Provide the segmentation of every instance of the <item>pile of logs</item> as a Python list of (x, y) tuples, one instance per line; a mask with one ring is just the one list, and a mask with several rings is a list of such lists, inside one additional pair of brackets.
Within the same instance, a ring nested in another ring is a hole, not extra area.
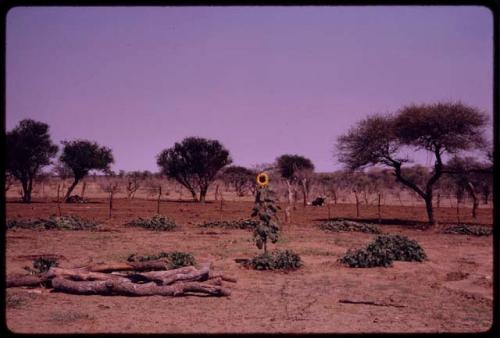
[(104, 264), (94, 264), (86, 267), (74, 268), (51, 267), (47, 272), (36, 275), (24, 275), (8, 276), (6, 286), (8, 287), (29, 286), (33, 287), (43, 285), (60, 292), (83, 295), (110, 295), (143, 296), (159, 295), (166, 296), (179, 296), (193, 294), (205, 294), (211, 296), (229, 296), (231, 292), (222, 282), (236, 283), (236, 279), (228, 277), (213, 271), (211, 263), (200, 264), (199, 268), (191, 266), (168, 270), (167, 271), (165, 261), (159, 260), (155, 261), (135, 262)]

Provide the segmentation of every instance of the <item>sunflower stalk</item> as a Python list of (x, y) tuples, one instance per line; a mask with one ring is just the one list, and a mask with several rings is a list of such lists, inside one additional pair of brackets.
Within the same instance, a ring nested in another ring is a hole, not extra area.
[(278, 222), (277, 211), (281, 208), (276, 205), (275, 194), (268, 186), (268, 177), (264, 174), (260, 174), (257, 178), (258, 186), (256, 190), (255, 201), (251, 216), (257, 220), (257, 225), (254, 229), (253, 235), (257, 248), (264, 249), (265, 254), (267, 251), (267, 242), (270, 241), (275, 244), (278, 240), (278, 236), (280, 228)]

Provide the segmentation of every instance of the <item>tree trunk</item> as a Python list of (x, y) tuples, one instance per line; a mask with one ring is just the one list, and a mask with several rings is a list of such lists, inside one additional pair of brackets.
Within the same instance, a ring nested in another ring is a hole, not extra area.
[(432, 193), (431, 195), (427, 195), (424, 200), (425, 200), (426, 212), (427, 212), (428, 220), (429, 225), (435, 225), (436, 223), (433, 212), (432, 199)]
[(378, 211), (378, 223), (381, 224), (381, 194), (379, 191), (378, 196), (378, 205), (377, 203)]
[(206, 195), (208, 190), (208, 185), (202, 185), (204, 186), (200, 186), (200, 195), (199, 202), (201, 203), (205, 203), (206, 199)]
[(305, 178), (301, 180), (302, 189), (303, 197), (303, 206), (306, 207), (307, 205), (308, 194), (307, 183), (307, 179)]
[(21, 180), (22, 190), (22, 202), (25, 203), (31, 203), (31, 193), (30, 186), (28, 182), (28, 179), (24, 180), (25, 179)]
[(57, 204), (59, 217), (61, 217), (61, 213), (60, 200), (60, 188), (61, 188), (60, 184), (58, 184), (57, 189)]
[(68, 189), (68, 190), (64, 198), (65, 203), (66, 202), (70, 196), (71, 193), (78, 183), (79, 181), (79, 179), (75, 178), (73, 182)]
[(291, 221), (291, 212), (292, 206), (294, 202), (294, 197), (291, 183), (289, 182), (291, 181), (286, 180), (287, 187), (288, 193), (288, 204), (285, 210), (285, 214), (286, 222), (289, 224)]
[(113, 197), (113, 192), (110, 192), (109, 195), (109, 211), (108, 218), (111, 219), (112, 215), (112, 211), (113, 205), (112, 207)]
[(159, 214), (160, 214), (160, 203), (162, 191), (162, 188), (160, 184), (158, 192), (157, 204), (157, 208), (156, 213)]
[(354, 192), (356, 205), (356, 217), (359, 217), (360, 216), (359, 203), (359, 199), (358, 194), (355, 190)]
[(472, 216), (475, 220), (477, 217), (477, 210), (479, 203), (475, 192), (473, 187), (472, 183), (468, 182), (466, 186), (469, 193), (473, 201), (472, 214)]

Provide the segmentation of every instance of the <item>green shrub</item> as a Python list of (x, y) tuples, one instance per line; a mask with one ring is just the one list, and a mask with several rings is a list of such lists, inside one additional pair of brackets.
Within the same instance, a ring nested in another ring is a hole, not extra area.
[(170, 252), (168, 256), (169, 265), (169, 269), (173, 269), (197, 264), (192, 254), (183, 252), (173, 251), (175, 252)]
[(301, 267), (303, 264), (299, 255), (290, 250), (282, 250), (276, 249), (271, 252), (265, 252), (253, 258), (249, 263), (252, 268), (258, 270), (295, 270)]
[(6, 225), (8, 229), (17, 228), (47, 230), (57, 229), (58, 230), (94, 230), (97, 228), (97, 224), (95, 222), (81, 218), (78, 216), (62, 216), (60, 217), (52, 216), (48, 219), (39, 218), (35, 219), (7, 220)]
[(380, 234), (381, 231), (378, 226), (348, 220), (338, 219), (340, 220), (329, 221), (319, 224), (320, 229), (325, 231), (340, 232), (359, 232), (376, 234)]
[(176, 251), (171, 252), (161, 252), (155, 255), (149, 255), (139, 256), (134, 253), (130, 255), (127, 259), (127, 261), (132, 262), (140, 262), (152, 260), (166, 259), (168, 263), (168, 269), (173, 269), (197, 264), (193, 255), (189, 253), (182, 252)]
[(172, 218), (157, 214), (150, 218), (145, 218), (139, 217), (125, 224), (125, 225), (130, 226), (140, 227), (152, 230), (159, 231), (170, 231), (174, 230), (177, 226), (175, 222)]
[(426, 255), (422, 248), (416, 241), (400, 235), (381, 235), (376, 237), (376, 239), (368, 244), (365, 248), (355, 250), (349, 249), (345, 255), (339, 259), (340, 262), (351, 267), (367, 268), (372, 267), (385, 267), (392, 266), (392, 261), (418, 261), (420, 262), (426, 259)]
[(493, 229), (489, 227), (477, 226), (472, 226), (463, 224), (459, 224), (457, 225), (451, 226), (444, 229), (442, 232), (446, 234), (459, 234), (477, 236), (488, 236), (493, 234)]
[(213, 221), (204, 223), (198, 226), (203, 227), (210, 228), (217, 227), (229, 229), (251, 229), (255, 228), (258, 223), (258, 222), (252, 219), (239, 219), (241, 220), (227, 221)]
[(24, 267), (24, 269), (28, 271), (31, 274), (40, 274), (46, 272), (53, 266), (57, 267), (58, 266), (58, 262), (56, 258), (46, 257), (39, 257), (34, 260), (33, 260), (32, 264), (33, 268), (29, 267)]

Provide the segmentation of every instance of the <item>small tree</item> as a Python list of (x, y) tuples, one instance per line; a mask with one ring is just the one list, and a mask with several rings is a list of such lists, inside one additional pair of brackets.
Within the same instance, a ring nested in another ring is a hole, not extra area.
[(113, 198), (116, 193), (120, 192), (121, 189), (120, 178), (117, 174), (112, 171), (107, 171), (106, 174), (104, 181), (99, 184), (101, 189), (102, 190), (108, 194), (109, 208), (109, 212), (108, 216), (111, 220), (113, 205)]
[(157, 164), (161, 169), (163, 174), (170, 178), (174, 179), (188, 189), (192, 195), (194, 201), (204, 202), (209, 186), (214, 180), (218, 172), (224, 167), (232, 163), (229, 153), (219, 141), (196, 137), (189, 137), (184, 139), (181, 143), (177, 143), (171, 148), (163, 150), (157, 157)]
[(57, 145), (53, 144), (50, 138), (49, 132), (49, 125), (29, 119), (21, 120), (14, 129), (6, 134), (6, 171), (20, 181), (22, 186), (22, 201), (30, 204), (33, 182), (43, 167), (51, 164), (51, 160), (56, 154), (58, 150)]
[(311, 160), (299, 155), (284, 154), (276, 159), (276, 165), (282, 177), (286, 182), (290, 190), (294, 184), (299, 185), (303, 195), (303, 205), (307, 206), (308, 195), (310, 188), (314, 170), (314, 166)]
[(131, 171), (133, 172), (124, 173), (124, 175), (123, 175), (126, 179), (126, 189), (127, 197), (128, 199), (132, 199), (134, 198), (137, 191), (142, 185), (145, 180), (152, 175), (150, 173), (146, 171)]
[(73, 178), (73, 182), (68, 189), (64, 198), (65, 202), (69, 198), (71, 193), (80, 180), (87, 176), (91, 170), (108, 171), (114, 160), (111, 149), (100, 145), (95, 142), (84, 140), (76, 140), (72, 141), (63, 141), (64, 148), (59, 160), (67, 168), (71, 169)]
[(255, 184), (255, 173), (251, 170), (241, 166), (229, 166), (223, 170), (221, 177), (222, 181), (226, 184), (234, 188), (238, 196), (240, 197), (244, 196), (247, 191)]
[(253, 234), (256, 245), (259, 249), (264, 249), (264, 252), (267, 253), (267, 241), (269, 240), (273, 243), (278, 242), (279, 232), (279, 227), (277, 213), (280, 207), (276, 205), (274, 192), (268, 187), (269, 180), (267, 174), (259, 174), (258, 178), (259, 182), (256, 192), (255, 203), (251, 216), (257, 219), (258, 223), (254, 230)]
[[(466, 191), (471, 198), (473, 203), (472, 208), (472, 217), (477, 218), (477, 209), (479, 205), (478, 192), (485, 180), (485, 176), (489, 173), (489, 168), (485, 166), (472, 157), (461, 157), (455, 156), (446, 163), (445, 169), (445, 173), (451, 176), (456, 186), (457, 191), (461, 192), (461, 196)], [(457, 197), (457, 204), (459, 200)]]
[[(485, 144), (483, 131), (488, 119), (484, 113), (472, 107), (459, 103), (439, 103), (428, 105), (412, 105), (404, 107), (394, 115), (379, 115), (371, 116), (360, 122), (346, 134), (338, 138), (339, 161), (351, 169), (355, 169), (377, 164), (385, 165), (391, 167), (396, 180), (417, 193), (425, 202), (429, 224), (436, 224), (433, 212), (433, 192), (434, 186), (443, 173), (443, 164), (442, 155), (447, 154), (455, 154), (460, 151), (482, 148)], [(416, 150), (424, 150), (433, 155), (435, 160), (433, 169), (430, 176), (422, 187), (403, 175), (402, 170), (402, 165), (409, 161), (408, 155), (402, 157), (398, 153), (405, 148)]]

